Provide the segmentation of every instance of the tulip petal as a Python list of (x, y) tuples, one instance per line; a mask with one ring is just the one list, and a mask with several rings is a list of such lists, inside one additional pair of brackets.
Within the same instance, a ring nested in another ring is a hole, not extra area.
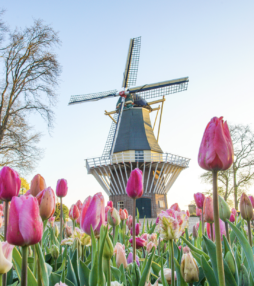
[(12, 263), (5, 257), (2, 249), (2, 244), (0, 240), (0, 274), (3, 274), (8, 272), (12, 267)]
[(5, 258), (11, 262), (12, 262), (12, 252), (14, 247), (15, 246), (10, 244), (6, 241), (2, 243), (2, 250), (5, 257)]

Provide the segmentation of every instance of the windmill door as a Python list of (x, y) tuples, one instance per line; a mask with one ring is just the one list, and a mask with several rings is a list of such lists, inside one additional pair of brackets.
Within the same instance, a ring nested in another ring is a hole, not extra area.
[(141, 198), (136, 200), (136, 208), (138, 209), (139, 213), (139, 217), (142, 218), (146, 217), (147, 218), (151, 218), (151, 199), (147, 198)]

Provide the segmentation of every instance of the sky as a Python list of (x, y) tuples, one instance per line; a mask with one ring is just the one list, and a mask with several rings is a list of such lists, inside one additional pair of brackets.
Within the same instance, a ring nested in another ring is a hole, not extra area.
[[(210, 186), (202, 183), (199, 177), (204, 172), (197, 163), (198, 151), (205, 127), (213, 116), (222, 116), (231, 124), (248, 124), (254, 129), (254, 87), (253, 83), (254, 67), (254, 1), (218, 1), (187, 0), (175, 1), (133, 1), (70, 1), (56, 0), (32, 1), (2, 0), (0, 7), (5, 9), (4, 20), (11, 29), (29, 27), (35, 19), (41, 19), (58, 31), (62, 44), (55, 50), (62, 68), (62, 73), (57, 91), (58, 103), (55, 109), (55, 126), (51, 135), (48, 131), (47, 124), (37, 115), (32, 115), (29, 119), (37, 130), (44, 134), (39, 146), (45, 150), (44, 157), (33, 172), (25, 177), (30, 181), (35, 174), (39, 173), (45, 178), (47, 185), (55, 189), (57, 180), (61, 178), (67, 179), (69, 188), (68, 195), (63, 201), (69, 207), (79, 199), (83, 201), (86, 197), (102, 191), (107, 201), (108, 198), (92, 175), (88, 175), (85, 166), (85, 158), (101, 157), (112, 120), (104, 115), (104, 110), (110, 111), (114, 110), (117, 99), (108, 99), (89, 103), (67, 106), (71, 95), (91, 93), (121, 88), (122, 78), (130, 38), (141, 36), (141, 49), (137, 85), (152, 83), (189, 76), (189, 86), (187, 91), (166, 96), (164, 108), (159, 143), (163, 151), (192, 159), (188, 167), (182, 172), (168, 193), (168, 205), (178, 202), (184, 210), (193, 199), (193, 193), (209, 190)], [(152, 123), (155, 115), (151, 115)], [(249, 192), (254, 194), (252, 187)]]

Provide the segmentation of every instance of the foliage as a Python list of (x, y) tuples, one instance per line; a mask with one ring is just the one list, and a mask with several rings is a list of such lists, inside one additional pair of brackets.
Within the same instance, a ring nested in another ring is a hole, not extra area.
[(26, 179), (22, 177), (20, 178), (21, 180), (21, 186), (19, 194), (22, 195), (26, 193), (30, 188), (30, 186)]
[[(56, 217), (55, 220), (56, 221), (60, 221), (60, 203), (56, 203), (56, 206), (54, 216)], [(65, 221), (69, 218), (69, 210), (67, 206), (63, 204), (62, 203), (63, 211), (63, 217)]]
[[(60, 66), (53, 49), (60, 42), (57, 33), (50, 26), (44, 25), (42, 21), (35, 21), (31, 27), (9, 31), (2, 22), (0, 13), (0, 62), (2, 70), (1, 74), (0, 99), (0, 166), (9, 166), (24, 172), (31, 171), (42, 156), (42, 151), (37, 145), (40, 140), (41, 134), (33, 130), (33, 128), (29, 123), (29, 115), (34, 112), (38, 113), (45, 120), (50, 128), (53, 126), (54, 113), (52, 107), (56, 101), (55, 87), (57, 86), (58, 80), (60, 73)], [(8, 41), (3, 40), (5, 34), (8, 34)]]

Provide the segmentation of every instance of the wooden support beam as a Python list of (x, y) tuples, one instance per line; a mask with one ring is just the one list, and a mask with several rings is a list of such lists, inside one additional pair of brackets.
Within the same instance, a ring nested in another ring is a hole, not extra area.
[(117, 111), (115, 111), (107, 112), (105, 109), (105, 115), (109, 115), (117, 113)]
[[(153, 131), (154, 130), (156, 123), (156, 122), (160, 108), (158, 109), (157, 110), (157, 111), (154, 123), (153, 127)], [(159, 105), (159, 107), (160, 107), (160, 106)]]
[(109, 114), (106, 113), (108, 113), (105, 109), (105, 115), (107, 115), (113, 120), (115, 124), (117, 123), (113, 117)]
[(160, 106), (158, 106), (158, 107), (153, 109), (153, 107), (150, 111), (150, 112), (157, 111), (155, 110), (160, 110)]
[[(164, 101), (163, 99), (162, 104), (160, 116), (159, 126), (158, 129), (157, 141), (158, 143), (160, 131), (161, 122), (163, 109), (164, 102), (165, 100)], [(164, 95), (163, 98), (164, 100)]]
[(162, 103), (167, 100), (164, 98), (164, 95), (162, 99), (150, 102), (148, 102), (148, 105), (152, 105), (157, 103), (161, 103), (162, 101)]

